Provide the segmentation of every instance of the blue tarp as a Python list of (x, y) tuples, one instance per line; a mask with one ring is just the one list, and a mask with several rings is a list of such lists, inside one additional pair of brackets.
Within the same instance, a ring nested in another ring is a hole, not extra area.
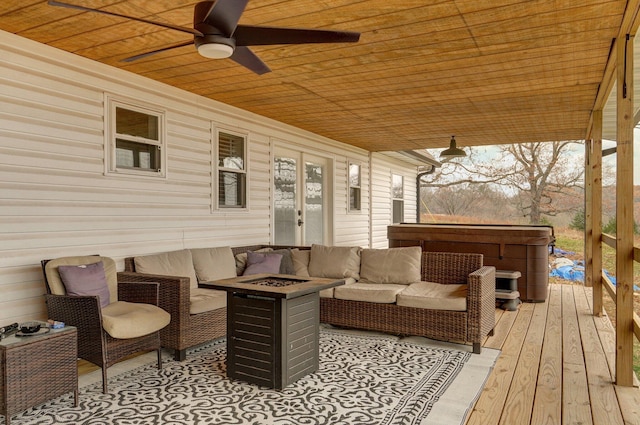
[[(552, 268), (549, 274), (550, 277), (556, 277), (567, 280), (584, 282), (585, 276), (584, 274), (585, 270), (583, 261), (573, 261), (573, 265), (566, 265), (555, 268)], [(559, 248), (555, 247), (554, 254), (559, 257), (563, 257), (566, 255), (573, 255), (574, 253), (569, 251), (565, 251)], [(613, 284), (615, 287), (616, 283), (616, 278), (610, 274), (607, 270), (603, 270), (605, 274)], [(640, 291), (640, 287), (634, 285), (634, 291)]]
[(549, 246), (549, 253), (559, 257), (561, 256), (574, 255), (575, 255), (575, 252), (570, 251), (566, 251), (560, 248), (553, 246)]
[(558, 277), (566, 280), (577, 281), (584, 281), (584, 267), (575, 264), (572, 266), (563, 266), (556, 268), (552, 269), (549, 275), (551, 277)]

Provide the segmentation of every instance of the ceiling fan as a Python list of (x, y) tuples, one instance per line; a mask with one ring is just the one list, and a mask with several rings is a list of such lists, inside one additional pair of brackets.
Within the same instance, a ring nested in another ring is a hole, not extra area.
[(229, 58), (259, 75), (272, 71), (255, 53), (246, 46), (293, 44), (357, 42), (360, 36), (358, 32), (308, 29), (284, 28), (260, 26), (238, 25), (239, 20), (249, 0), (227, 0), (203, 1), (196, 4), (194, 10), (193, 29), (120, 14), (52, 0), (48, 0), (49, 5), (69, 8), (115, 16), (189, 33), (194, 36), (193, 40), (188, 41), (129, 57), (122, 61), (129, 62), (172, 49), (194, 44), (199, 54), (208, 58)]

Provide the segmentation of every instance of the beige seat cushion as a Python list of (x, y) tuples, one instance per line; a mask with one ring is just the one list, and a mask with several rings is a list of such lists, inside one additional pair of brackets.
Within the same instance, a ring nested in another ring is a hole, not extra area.
[[(334, 298), (334, 293), (335, 287), (331, 287), (333, 288), (329, 288), (319, 291), (319, 297), (322, 298)], [(343, 280), (345, 280), (345, 284), (351, 284), (356, 282), (356, 280), (352, 278), (347, 278)]]
[(362, 280), (366, 280), (370, 282), (377, 283), (406, 284), (418, 282), (421, 280), (421, 257), (422, 251), (420, 247), (399, 247), (401, 248), (378, 249), (363, 249), (361, 252), (361, 265), (360, 276)]
[(291, 250), (291, 256), (296, 276), (302, 276), (306, 277), (310, 276), (308, 269), (310, 257), (310, 250), (301, 250), (296, 248)]
[(336, 288), (329, 288), (319, 291), (319, 297), (322, 298), (334, 298), (334, 289)]
[(408, 285), (397, 297), (397, 304), (403, 306), (440, 310), (466, 311), (467, 307), (466, 299), (467, 295), (467, 284), (442, 284), (430, 282), (419, 282)]
[(314, 244), (311, 249), (308, 271), (310, 276), (314, 277), (333, 278), (349, 278), (360, 279), (360, 247), (347, 247), (318, 245)]
[(339, 286), (334, 288), (334, 297), (338, 299), (358, 301), (363, 301), (377, 303), (395, 303), (397, 295), (407, 287), (405, 285), (387, 284), (377, 284), (357, 282)]
[(82, 256), (62, 257), (48, 261), (45, 266), (45, 272), (50, 289), (52, 294), (57, 295), (65, 295), (66, 293), (64, 285), (58, 272), (58, 267), (62, 265), (82, 265), (93, 264), (102, 261), (104, 269), (111, 302), (117, 301), (117, 273), (115, 261), (111, 258), (94, 255), (95, 256)]
[(226, 307), (226, 303), (227, 295), (226, 291), (203, 288), (195, 288), (190, 291), (190, 314), (196, 314), (217, 309)]
[(123, 339), (134, 338), (150, 334), (163, 328), (169, 324), (171, 317), (169, 313), (162, 309), (154, 305), (117, 301), (110, 304), (102, 309), (103, 323), (103, 329), (114, 338)]
[(189, 249), (144, 256), (139, 256), (134, 258), (136, 272), (142, 273), (181, 277), (190, 277), (190, 288), (197, 288), (198, 283), (190, 250)]
[(191, 249), (193, 264), (198, 281), (203, 282), (236, 277), (236, 262), (232, 251), (229, 246), (221, 247)]

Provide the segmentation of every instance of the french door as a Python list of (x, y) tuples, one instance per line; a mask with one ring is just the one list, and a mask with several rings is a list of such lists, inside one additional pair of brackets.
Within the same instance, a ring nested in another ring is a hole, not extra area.
[(330, 229), (331, 209), (329, 199), (332, 192), (329, 171), (330, 161), (326, 158), (288, 149), (276, 149), (274, 157), (274, 243), (278, 245), (298, 245), (331, 244), (331, 233)]

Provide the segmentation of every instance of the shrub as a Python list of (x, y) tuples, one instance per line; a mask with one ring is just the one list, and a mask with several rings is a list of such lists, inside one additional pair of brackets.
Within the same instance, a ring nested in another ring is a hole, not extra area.
[(573, 217), (569, 225), (570, 228), (576, 230), (584, 231), (585, 229), (585, 212), (582, 208), (581, 210), (577, 211)]
[[(616, 234), (617, 224), (616, 217), (614, 216), (609, 219), (609, 220), (603, 227), (603, 233), (611, 234), (614, 235)], [(633, 230), (634, 235), (635, 234), (639, 234), (640, 233), (640, 229), (637, 222), (636, 223), (634, 219)]]

